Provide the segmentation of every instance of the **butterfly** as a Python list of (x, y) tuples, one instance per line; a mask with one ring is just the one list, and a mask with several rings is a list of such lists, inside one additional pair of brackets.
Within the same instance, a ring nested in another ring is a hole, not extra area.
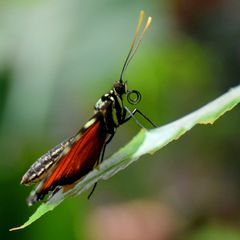
[[(36, 188), (31, 193), (27, 200), (29, 206), (40, 200), (44, 199), (46, 195), (50, 194), (50, 197), (61, 189), (64, 191), (79, 181), (96, 166), (102, 162), (106, 146), (112, 139), (118, 127), (131, 119), (135, 120), (137, 124), (143, 127), (139, 121), (134, 116), (137, 112), (155, 127), (152, 121), (136, 108), (132, 112), (128, 107), (124, 105), (123, 96), (127, 95), (127, 100), (130, 104), (135, 105), (141, 100), (141, 94), (136, 90), (128, 90), (127, 82), (123, 80), (123, 75), (139, 46), (147, 29), (151, 25), (152, 18), (148, 17), (147, 21), (141, 33), (140, 32), (144, 18), (144, 11), (141, 11), (135, 33), (127, 56), (122, 69), (119, 80), (114, 83), (112, 89), (98, 100), (94, 108), (94, 114), (79, 131), (77, 134), (64, 141), (50, 150), (36, 161), (22, 177), (21, 184), (27, 185), (38, 184)], [(89, 196), (90, 197), (96, 186), (96, 182)]]

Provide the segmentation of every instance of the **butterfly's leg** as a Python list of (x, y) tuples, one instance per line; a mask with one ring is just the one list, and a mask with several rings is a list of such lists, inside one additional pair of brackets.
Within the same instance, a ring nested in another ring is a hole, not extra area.
[(145, 128), (135, 117), (134, 115), (137, 113), (138, 113), (144, 117), (153, 127), (159, 127), (151, 121), (148, 117), (139, 110), (136, 107), (132, 112), (125, 106), (126, 111), (129, 113), (129, 116), (125, 119), (123, 123), (124, 123), (131, 119), (132, 117), (134, 120), (140, 127)]
[(98, 164), (100, 164), (103, 160), (105, 152), (105, 151), (107, 144), (109, 144), (115, 134), (115, 131), (114, 133), (110, 135), (110, 136), (105, 143), (104, 142), (103, 148), (101, 152), (101, 155), (97, 163)]
[[(115, 133), (111, 134), (107, 141), (104, 143), (103, 148), (101, 152), (101, 155), (98, 161), (97, 160), (97, 165), (101, 163), (103, 161), (105, 150), (107, 145), (112, 139)], [(88, 198), (89, 200), (94, 191), (97, 185), (97, 182), (95, 182), (93, 187), (91, 191), (88, 196)]]

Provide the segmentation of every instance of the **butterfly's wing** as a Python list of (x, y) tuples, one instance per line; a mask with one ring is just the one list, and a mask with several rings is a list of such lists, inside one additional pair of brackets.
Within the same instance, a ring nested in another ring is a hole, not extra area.
[(76, 140), (76, 136), (70, 138), (64, 141), (50, 150), (42, 156), (34, 163), (32, 165), (27, 171), (22, 178), (21, 183), (25, 185), (29, 185), (40, 182), (51, 170), (54, 165), (55, 164), (65, 155), (66, 155)]
[(75, 182), (92, 170), (94, 166), (99, 159), (102, 149), (107, 137), (107, 133), (103, 116), (99, 111), (92, 119), (88, 121), (75, 137), (71, 138), (65, 142), (65, 149), (58, 152), (61, 152), (58, 157), (58, 160), (53, 163), (51, 168), (47, 172), (40, 182), (36, 189), (32, 192), (28, 200), (28, 204), (31, 205), (35, 202), (44, 198), (50, 191), (55, 191), (62, 187), (61, 186), (73, 184)]

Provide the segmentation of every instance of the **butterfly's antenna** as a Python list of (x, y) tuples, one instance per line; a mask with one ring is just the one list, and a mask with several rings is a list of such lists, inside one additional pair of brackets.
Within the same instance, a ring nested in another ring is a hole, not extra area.
[[(149, 17), (145, 26), (139, 38), (138, 42), (135, 46), (136, 40), (142, 24), (144, 16), (144, 11), (141, 11), (140, 14), (138, 23), (135, 34), (134, 35), (132, 43), (130, 47), (130, 49), (126, 59), (124, 63), (123, 68), (121, 72), (120, 78), (120, 82), (122, 82), (123, 75), (125, 71), (126, 70), (128, 65), (131, 61), (137, 50), (142, 41), (143, 38), (146, 31), (149, 27), (151, 23), (152, 19), (152, 17)], [(134, 48), (135, 47), (135, 50)]]
[(149, 27), (151, 23), (152, 19), (152, 17), (149, 17), (147, 22), (142, 33), (136, 46), (134, 50), (129, 58), (127, 63), (125, 67), (125, 69), (126, 69), (128, 65), (131, 61), (135, 54), (141, 43), (143, 38), (146, 31)]
[(122, 82), (122, 77), (124, 72), (129, 58), (134, 47), (136, 40), (142, 24), (144, 17), (144, 11), (140, 11), (139, 19), (138, 22), (136, 30), (134, 34), (134, 36), (132, 42), (130, 46), (130, 49), (125, 61), (122, 69), (120, 77), (120, 81)]

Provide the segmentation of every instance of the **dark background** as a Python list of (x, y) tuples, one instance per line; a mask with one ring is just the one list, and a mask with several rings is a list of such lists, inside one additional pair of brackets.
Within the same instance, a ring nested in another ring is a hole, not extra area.
[[(94, 105), (98, 98), (112, 87), (113, 82), (118, 79), (123, 62), (129, 48), (140, 10), (144, 8), (146, 15), (153, 15), (153, 22), (141, 46), (125, 76), (130, 88), (139, 90), (142, 94), (142, 100), (138, 107), (155, 122), (160, 125), (170, 122), (200, 107), (239, 83), (240, 63), (240, 1), (233, 0), (109, 1), (90, 0), (30, 1), (1, 0), (0, 5), (0, 182), (1, 189), (0, 208), (0, 239), (92, 239), (117, 240), (152, 239), (156, 240), (179, 239), (199, 240), (240, 239), (240, 192), (239, 125), (240, 113), (238, 107), (224, 116), (212, 126), (198, 126), (179, 140), (172, 143), (154, 155), (147, 156), (106, 182), (100, 182), (91, 200), (87, 201), (87, 193), (75, 198), (70, 199), (29, 227), (21, 231), (9, 233), (7, 229), (21, 224), (27, 220), (36, 207), (28, 208), (25, 199), (32, 188), (19, 185), (21, 176), (34, 161), (49, 149), (74, 133), (91, 117)], [(140, 130), (133, 120), (118, 129), (117, 135), (108, 148), (106, 157), (129, 141)]]

